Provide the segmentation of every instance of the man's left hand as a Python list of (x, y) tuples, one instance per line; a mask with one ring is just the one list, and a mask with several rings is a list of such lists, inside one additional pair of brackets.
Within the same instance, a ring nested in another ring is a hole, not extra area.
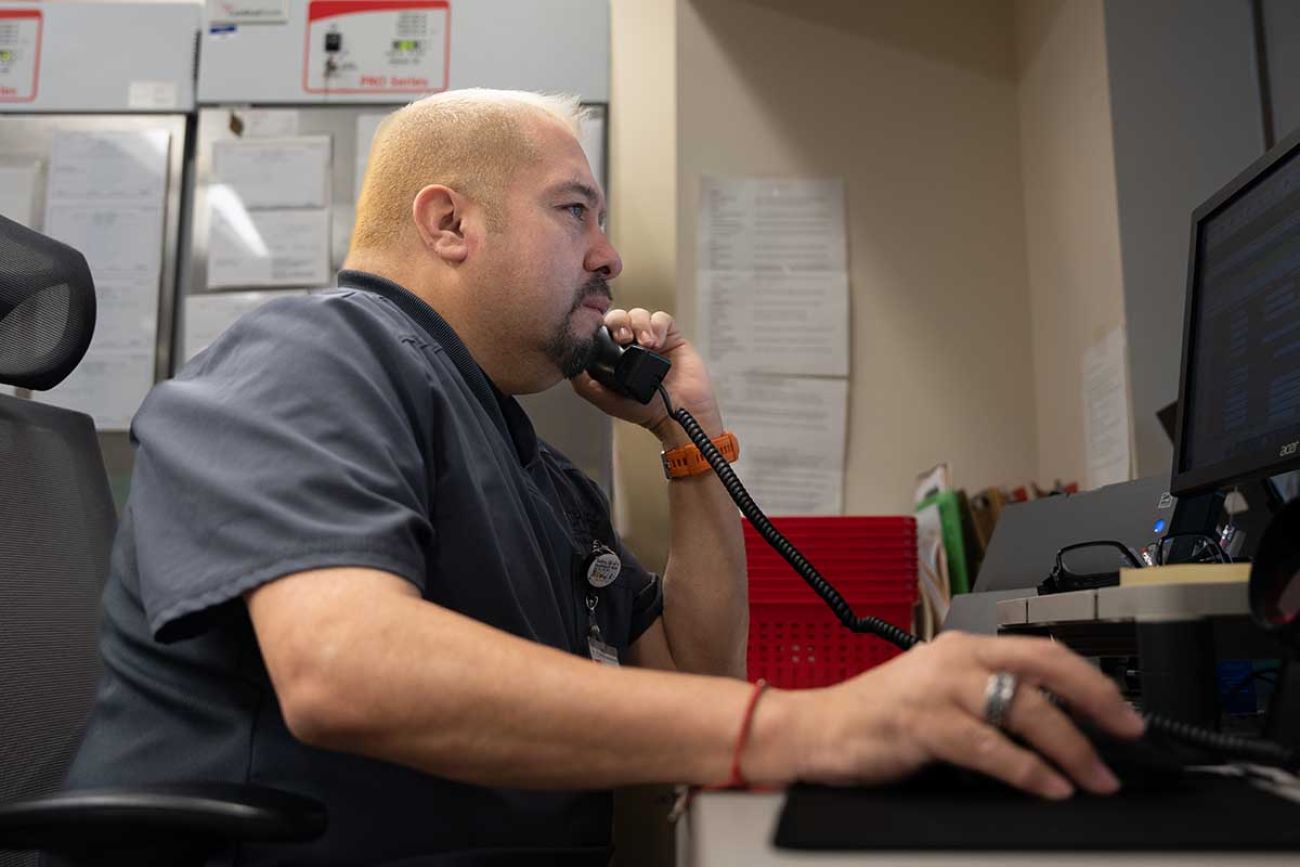
[[(667, 358), (673, 364), (663, 383), (675, 407), (685, 407), (711, 437), (722, 432), (720, 414), (703, 360), (691, 344), (685, 339), (672, 316), (662, 310), (654, 313), (642, 308), (629, 310), (613, 309), (606, 313), (605, 323), (616, 342), (622, 345), (636, 343)], [(689, 441), (675, 420), (670, 418), (662, 400), (656, 397), (647, 406), (623, 397), (604, 387), (584, 372), (572, 380), (574, 391), (608, 414), (637, 424), (653, 431), (668, 449)]]

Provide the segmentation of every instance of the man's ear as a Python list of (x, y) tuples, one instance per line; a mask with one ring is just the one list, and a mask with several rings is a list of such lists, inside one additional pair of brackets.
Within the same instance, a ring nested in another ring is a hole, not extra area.
[(468, 199), (445, 185), (430, 185), (421, 189), (414, 198), (412, 215), (423, 245), (440, 258), (452, 264), (462, 263), (469, 253), (470, 241), (466, 234), (468, 227), (466, 223)]

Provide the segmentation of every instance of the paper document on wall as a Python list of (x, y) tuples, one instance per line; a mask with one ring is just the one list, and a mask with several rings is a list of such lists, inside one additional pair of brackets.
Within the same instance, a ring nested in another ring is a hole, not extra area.
[(593, 106), (585, 110), (584, 120), (581, 126), (580, 142), (588, 161), (593, 176), (602, 187), (607, 183), (604, 174), (605, 118), (604, 108)]
[(0, 164), (0, 214), (29, 228), (34, 228), (37, 184), (39, 180), (41, 164), (35, 160), (30, 162), (13, 164)]
[(221, 207), (218, 200), (213, 202), (208, 258), (208, 288), (263, 286), (320, 286), (329, 283), (330, 213), (327, 209), (251, 210)]
[(280, 138), (297, 136), (300, 118), (299, 111), (295, 109), (244, 109), (232, 112), (232, 126), (239, 124), (243, 138)]
[(206, 7), (208, 24), (281, 24), (289, 21), (289, 0), (207, 0)]
[(110, 131), (63, 134), (54, 140), (50, 155), (47, 199), (52, 202), (88, 202), (128, 203), (162, 206), (167, 184), (167, 160), (171, 133), (161, 129), (150, 130)]
[[(163, 239), (163, 211), (161, 207), (145, 205), (65, 202), (46, 205), (45, 233), (72, 246), (82, 253), (90, 267), (102, 307), (108, 306), (102, 288), (115, 281), (129, 281), (135, 285), (153, 283), (148, 292), (139, 292), (131, 303), (147, 304), (151, 309), (156, 308)], [(111, 309), (100, 309), (100, 315), (113, 313)], [(97, 324), (97, 332), (105, 327), (101, 319)]]
[(726, 271), (845, 271), (847, 262), (844, 217), (844, 188), (841, 180), (807, 180), (703, 178), (700, 196), (700, 235), (699, 266), (701, 270)]
[(849, 316), (843, 183), (835, 180), (705, 179), (702, 184), (699, 219), (698, 293), (699, 344), (712, 369), (803, 375), (847, 376)]
[(100, 429), (125, 429), (153, 382), (158, 309), (163, 253), (165, 208), (171, 135), (165, 129), (64, 134), (51, 150), (44, 223), (44, 233), (79, 250), (85, 257), (95, 284), (97, 302), (96, 331), (85, 358), (62, 384), (46, 392), (34, 392), (33, 398), (90, 413)]
[(133, 111), (171, 111), (179, 108), (179, 88), (177, 82), (172, 80), (135, 80), (128, 83), (127, 102), (128, 108)]
[(715, 390), (729, 427), (741, 442), (741, 454), (734, 468), (759, 507), (769, 514), (834, 515), (842, 512), (847, 398), (847, 380), (755, 375), (726, 375), (715, 378)]
[(360, 198), (365, 172), (368, 166), (369, 156), (375, 134), (383, 120), (388, 117), (388, 113), (368, 113), (359, 115), (356, 120), (355, 161), (354, 172), (354, 201)]
[(776, 273), (757, 271), (700, 271), (698, 282), (700, 320), (706, 336), (704, 342), (711, 369), (796, 374), (845, 376), (848, 371), (848, 300), (847, 277), (844, 271)]
[(1086, 349), (1083, 357), (1082, 390), (1085, 429), (1087, 485), (1089, 489), (1129, 480), (1131, 476), (1131, 431), (1126, 359), (1126, 340), (1123, 326), (1118, 326), (1097, 343)]
[(302, 136), (289, 138), (261, 138), (249, 140), (224, 140), (213, 143), (212, 160), (212, 183), (226, 184), (247, 209), (310, 208), (325, 208), (329, 201), (330, 141), (329, 136)]
[(241, 317), (274, 299), (285, 297), (305, 297), (308, 293), (304, 290), (280, 290), (282, 291), (219, 292), (190, 295), (185, 298), (183, 322), (183, 358), (187, 362), (206, 348)]
[(63, 383), (47, 392), (32, 392), (33, 399), (87, 413), (93, 418), (98, 430), (126, 430), (154, 382), (151, 352), (147, 359), (138, 354), (127, 351), (102, 350), (92, 341), (90, 349), (74, 371)]
[(700, 192), (697, 277), (698, 343), (714, 377), (723, 413), (743, 444), (737, 470), (762, 509), (775, 514), (838, 514), (842, 511), (849, 361), (849, 294), (842, 180), (704, 179)]

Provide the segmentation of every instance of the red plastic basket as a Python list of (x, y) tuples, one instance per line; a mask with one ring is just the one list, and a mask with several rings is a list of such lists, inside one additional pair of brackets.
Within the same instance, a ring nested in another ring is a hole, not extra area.
[[(751, 681), (761, 677), (779, 688), (814, 688), (840, 682), (889, 660), (902, 651), (879, 637), (853, 633), (840, 623), (826, 604), (814, 596), (810, 602), (790, 603), (751, 602), (748, 653), (748, 674)], [(912, 618), (912, 600), (895, 600), (854, 607), (858, 615), (871, 614), (902, 628), (910, 630)]]
[[(843, 626), (825, 603), (763, 539), (747, 521), (743, 526), (750, 577), (750, 629), (748, 649), (748, 673), (751, 680), (762, 678), (780, 688), (809, 688), (835, 684), (884, 662), (901, 652), (893, 645), (877, 637), (853, 633)], [(858, 616), (873, 615), (904, 629), (911, 629), (916, 587), (915, 522), (911, 517), (780, 517), (771, 521), (845, 598)]]

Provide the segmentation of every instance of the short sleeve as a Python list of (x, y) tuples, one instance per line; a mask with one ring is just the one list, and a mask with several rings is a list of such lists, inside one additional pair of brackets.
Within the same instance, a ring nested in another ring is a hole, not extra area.
[(658, 574), (648, 571), (623, 544), (621, 538), (617, 540), (616, 550), (624, 565), (625, 575), (631, 580), (632, 596), (631, 618), (629, 633), (629, 644), (633, 643), (663, 615), (663, 595), (662, 580)]
[(412, 340), (404, 339), (396, 319), (377, 298), (349, 293), (276, 300), (242, 319), (173, 379), (152, 390), (131, 426), (137, 457), (129, 502), (142, 601), (154, 638), (166, 642), (202, 632), (217, 607), (268, 581), (298, 571), (335, 566), (369, 567), (391, 572), (424, 589), (426, 555), (435, 533), (429, 519), (432, 481), (423, 432), (432, 430), (429, 372)]

